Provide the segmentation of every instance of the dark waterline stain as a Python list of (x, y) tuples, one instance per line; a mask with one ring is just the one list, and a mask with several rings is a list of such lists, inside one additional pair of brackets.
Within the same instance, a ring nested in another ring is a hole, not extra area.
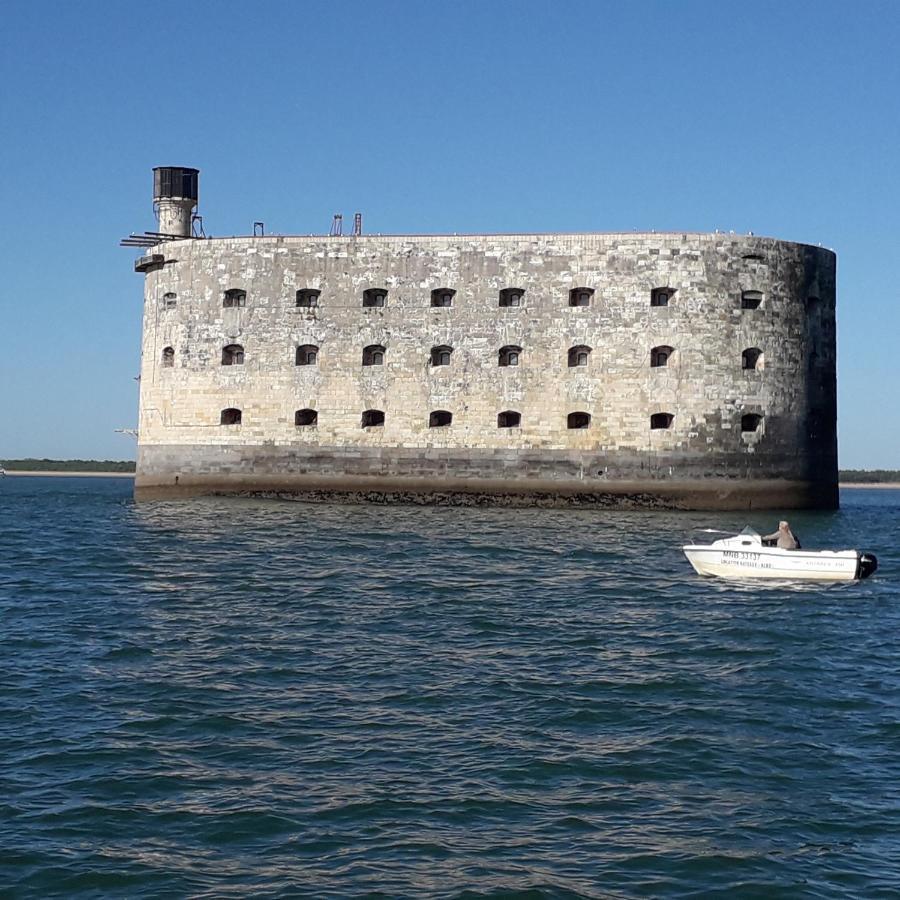
[(159, 896), (620, 897), (722, 895), (832, 897), (898, 894), (900, 679), (897, 663), (900, 491), (846, 490), (841, 511), (789, 515), (806, 546), (865, 547), (878, 553), (881, 568), (868, 583), (800, 590), (735, 585), (697, 578), (678, 549), (693, 527), (772, 529), (780, 515), (328, 506), (241, 499), (133, 504), (128, 480), (21, 477), (0, 482), (0, 884), (14, 896)]

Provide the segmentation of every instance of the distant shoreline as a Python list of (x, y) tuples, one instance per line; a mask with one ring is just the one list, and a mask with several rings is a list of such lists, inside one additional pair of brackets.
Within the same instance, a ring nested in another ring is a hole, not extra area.
[(68, 471), (46, 470), (33, 471), (31, 470), (6, 470), (6, 476), (19, 476), (62, 477), (101, 477), (124, 478), (135, 478), (135, 472), (114, 472), (92, 471)]
[[(6, 476), (53, 477), (92, 477), (135, 478), (135, 472), (72, 471), (46, 470), (6, 470)], [(874, 488), (881, 489), (900, 489), (900, 482), (839, 482), (839, 488), (856, 489)]]

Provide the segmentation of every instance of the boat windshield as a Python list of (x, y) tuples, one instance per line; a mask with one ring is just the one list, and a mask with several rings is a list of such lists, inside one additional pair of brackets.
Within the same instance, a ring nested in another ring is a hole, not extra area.
[(759, 537), (759, 533), (755, 531), (752, 527), (748, 526), (739, 533), (742, 535), (752, 536)]

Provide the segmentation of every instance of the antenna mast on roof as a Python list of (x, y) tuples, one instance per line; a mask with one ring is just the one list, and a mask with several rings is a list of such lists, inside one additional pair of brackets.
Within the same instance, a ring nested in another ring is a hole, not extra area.
[(362, 232), (362, 214), (358, 212), (354, 214), (353, 236), (361, 236)]
[(330, 236), (342, 236), (342, 214), (339, 213), (334, 214), (330, 232)]

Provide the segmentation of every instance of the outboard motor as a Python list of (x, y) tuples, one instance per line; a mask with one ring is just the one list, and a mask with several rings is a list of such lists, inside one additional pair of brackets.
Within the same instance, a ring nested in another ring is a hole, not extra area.
[(856, 574), (856, 579), (864, 579), (868, 577), (877, 570), (877, 557), (873, 554), (864, 552), (859, 554), (857, 563)]

